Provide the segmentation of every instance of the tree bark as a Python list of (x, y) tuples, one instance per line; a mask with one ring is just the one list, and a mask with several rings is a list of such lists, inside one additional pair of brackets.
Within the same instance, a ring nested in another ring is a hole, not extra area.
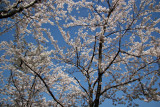
[(5, 11), (7, 10), (2, 11), (4, 10), (0, 11), (0, 19), (8, 18), (14, 16), (16, 14), (21, 12), (25, 9), (27, 9), (31, 7), (37, 3), (38, 3), (38, 0), (36, 0), (32, 2), (28, 5), (23, 7), (15, 7), (17, 8), (13, 7), (12, 6), (11, 10)]
[(102, 82), (102, 76), (103, 74), (101, 66), (102, 60), (102, 49), (103, 43), (102, 39), (100, 39), (99, 44), (99, 53), (98, 66), (98, 81), (97, 79), (98, 83), (96, 95), (96, 98), (94, 102), (94, 107), (99, 107), (100, 99), (101, 92)]

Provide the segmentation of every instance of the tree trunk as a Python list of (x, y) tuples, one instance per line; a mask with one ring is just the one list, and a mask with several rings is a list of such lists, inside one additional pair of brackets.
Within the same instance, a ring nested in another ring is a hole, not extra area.
[(100, 100), (100, 96), (102, 84), (102, 76), (103, 74), (101, 66), (102, 60), (102, 49), (103, 43), (102, 39), (100, 39), (99, 44), (99, 53), (98, 66), (98, 84), (97, 88), (96, 97), (94, 104), (94, 107), (99, 107)]

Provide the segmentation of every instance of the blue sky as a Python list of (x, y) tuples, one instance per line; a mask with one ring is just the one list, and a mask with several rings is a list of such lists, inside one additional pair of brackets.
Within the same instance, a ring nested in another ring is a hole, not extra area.
[[(160, 107), (160, 102), (157, 102), (153, 101), (148, 103), (143, 101), (137, 100), (133, 101), (138, 104), (139, 104), (139, 107)], [(123, 106), (125, 105), (121, 105), (113, 106), (111, 101), (105, 100), (105, 102), (101, 105), (99, 106), (102, 107), (127, 107), (127, 105)]]

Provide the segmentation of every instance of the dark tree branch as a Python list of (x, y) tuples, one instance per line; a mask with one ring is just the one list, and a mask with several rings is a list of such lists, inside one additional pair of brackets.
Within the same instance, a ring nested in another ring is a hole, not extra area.
[(88, 96), (89, 96), (88, 92), (87, 91), (81, 84), (79, 80), (75, 77), (74, 78), (78, 83), (83, 90), (85, 91)]
[(143, 69), (153, 63), (155, 63), (159, 60), (157, 59), (155, 60), (154, 60), (148, 63), (143, 66), (140, 67), (131, 75), (130, 80), (134, 77), (137, 72)]
[(114, 85), (108, 88), (104, 89), (101, 93), (102, 96), (106, 91), (110, 89), (120, 87), (118, 86), (123, 86), (136, 81), (140, 79), (138, 78), (136, 79), (134, 79), (120, 84)]
[(107, 1), (107, 3), (110, 9), (111, 6), (110, 1), (108, 0)]
[(33, 80), (32, 87), (31, 85), (30, 90), (27, 102), (27, 107), (30, 105), (31, 106), (30, 102), (32, 97), (34, 96), (35, 92), (36, 80), (37, 75), (35, 75)]
[[(103, 74), (101, 65), (102, 61), (102, 52), (103, 42), (101, 38), (99, 41), (99, 50), (98, 63), (98, 77), (96, 82), (98, 82), (97, 90), (96, 93), (96, 97), (94, 102), (94, 106), (97, 107), (99, 106), (100, 96), (102, 85), (102, 78)], [(103, 29), (104, 31), (105, 33), (105, 29)], [(104, 35), (104, 34), (103, 33), (103, 35)], [(102, 35), (101, 34), (101, 36), (102, 36)]]
[(95, 35), (95, 40), (94, 47), (91, 59), (89, 63), (89, 65), (87, 69), (88, 72), (92, 64), (94, 56), (95, 56), (96, 44), (97, 40), (96, 42), (96, 37)]
[(119, 54), (120, 52), (121, 39), (120, 37), (119, 42), (119, 46), (118, 51), (114, 57), (113, 59), (104, 70), (103, 72), (104, 74), (106, 70), (109, 69), (109, 68), (113, 63)]
[[(24, 97), (22, 92), (20, 88), (19, 90), (19, 88), (16, 81), (13, 76), (13, 72), (11, 70), (10, 77), (11, 75), (11, 79), (13, 83), (13, 85), (16, 89), (16, 91), (18, 91), (20, 99), (22, 103), (22, 106), (25, 104), (23, 103), (25, 99), (26, 100)], [(17, 102), (17, 103), (20, 107), (20, 103), (19, 105), (20, 102)]]
[(39, 74), (34, 70), (23, 60), (23, 62), (27, 68), (28, 67), (31, 71), (33, 71), (34, 74), (38, 76), (45, 86), (47, 90), (51, 96), (54, 100), (55, 101), (62, 107), (64, 107), (62, 103), (58, 101), (56, 97), (54, 96), (49, 87), (42, 77), (41, 76), (40, 74)]
[(106, 91), (110, 89), (120, 87), (118, 86), (123, 86), (128, 85), (128, 84), (133, 82), (138, 81), (151, 74), (156, 72), (157, 71), (153, 71), (151, 72), (150, 72), (144, 75), (139, 77), (140, 78), (131, 79), (131, 78), (126, 82), (121, 83), (116, 85), (111, 86), (105, 89), (101, 92), (101, 95), (103, 95)]
[(0, 36), (5, 33), (9, 31), (10, 30), (15, 27), (15, 25), (24, 20), (22, 19), (24, 18), (21, 19), (13, 24), (13, 25), (7, 28), (1, 32), (0, 31)]
[(125, 53), (126, 54), (134, 57), (138, 57), (138, 58), (142, 56), (143, 55), (137, 55), (131, 54), (125, 51), (121, 50), (120, 51), (121, 53)]
[(14, 16), (16, 14), (21, 12), (25, 9), (27, 9), (33, 6), (37, 3), (39, 3), (39, 0), (36, 0), (32, 2), (28, 5), (23, 7), (22, 6), (18, 7), (17, 7), (19, 3), (19, 2), (9, 10), (7, 11), (1, 11), (0, 14), (0, 19), (8, 18)]
[(146, 96), (147, 94), (146, 95), (144, 87), (141, 81), (141, 79), (137, 80), (139, 81), (143, 95)]

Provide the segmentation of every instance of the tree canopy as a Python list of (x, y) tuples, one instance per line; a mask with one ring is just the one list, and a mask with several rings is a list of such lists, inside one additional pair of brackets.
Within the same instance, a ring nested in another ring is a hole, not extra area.
[(109, 100), (113, 101), (113, 105), (122, 104), (129, 106), (138, 106), (135, 101), (137, 99), (147, 102), (154, 101), (160, 101), (160, 33), (160, 2), (156, 0), (73, 0), (1, 0), (0, 3), (0, 59), (0, 106), (33, 107), (51, 107), (49, 106), (58, 107), (98, 107)]

